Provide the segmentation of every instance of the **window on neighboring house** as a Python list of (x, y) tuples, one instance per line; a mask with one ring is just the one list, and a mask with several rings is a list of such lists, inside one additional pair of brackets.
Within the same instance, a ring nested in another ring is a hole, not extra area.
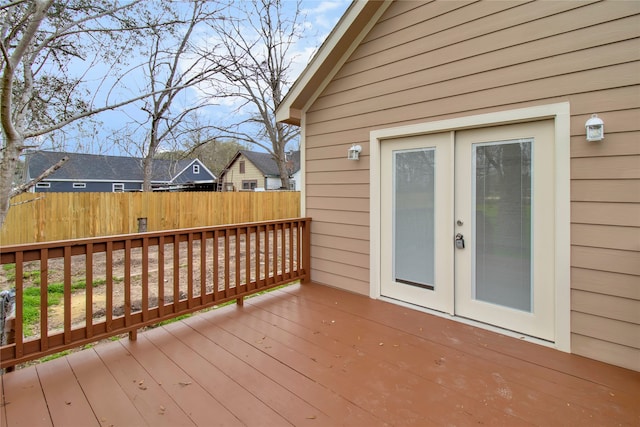
[(200, 172), (200, 166), (196, 164), (194, 164), (192, 170), (194, 174), (199, 174)]
[(124, 192), (124, 183), (113, 183), (112, 186), (113, 192)]
[(244, 174), (245, 172), (245, 161), (240, 161), (239, 164), (239, 172), (240, 174)]
[(242, 189), (245, 190), (254, 190), (257, 186), (257, 180), (243, 180), (242, 183)]
[(50, 183), (48, 182), (38, 182), (40, 183), (36, 183), (36, 188), (50, 188)]
[(86, 183), (73, 183), (73, 188), (86, 188)]

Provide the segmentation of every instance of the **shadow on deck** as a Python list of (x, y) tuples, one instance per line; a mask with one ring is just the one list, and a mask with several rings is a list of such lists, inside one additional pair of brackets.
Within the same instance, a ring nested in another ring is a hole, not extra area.
[(273, 426), (478, 425), (640, 425), (640, 373), (568, 354), (431, 315), (319, 285), (294, 285), (245, 301), (245, 306), (228, 306), (138, 334), (137, 341), (120, 340), (96, 346), (61, 358), (3, 375), (1, 424), (7, 426), (132, 426), (225, 425)]

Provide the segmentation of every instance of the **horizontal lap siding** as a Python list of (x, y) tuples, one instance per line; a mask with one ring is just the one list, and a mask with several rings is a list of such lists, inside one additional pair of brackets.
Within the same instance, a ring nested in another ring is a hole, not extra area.
[[(368, 294), (369, 220), (369, 132), (377, 129), (560, 102), (570, 102), (571, 114), (572, 352), (640, 370), (640, 319), (633, 313), (640, 313), (640, 117), (640, 2), (486, 2), (466, 4), (461, 2), (393, 3), (313, 104), (309, 106), (305, 118), (306, 176), (306, 214), (314, 218), (313, 280)], [(602, 143), (586, 143), (583, 123), (595, 112), (605, 121), (606, 138)], [(363, 147), (360, 162), (347, 161), (346, 150), (355, 142)], [(598, 310), (594, 302), (606, 297), (611, 310)], [(616, 333), (605, 334), (609, 327), (616, 327)]]

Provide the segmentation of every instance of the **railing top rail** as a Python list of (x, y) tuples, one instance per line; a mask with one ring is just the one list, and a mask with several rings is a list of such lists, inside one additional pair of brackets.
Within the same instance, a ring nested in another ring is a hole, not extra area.
[(300, 221), (310, 221), (311, 217), (302, 217), (298, 218), (287, 218), (275, 220), (240, 223), (220, 225), (168, 230), (115, 235), (52, 241), (47, 242), (0, 246), (0, 254), (24, 251), (22, 252), (70, 246), (78, 246), (90, 244), (131, 240), (179, 235), (186, 235), (192, 233), (200, 233), (204, 231), (209, 231), (233, 229), (241, 227), (249, 227), (276, 224)]

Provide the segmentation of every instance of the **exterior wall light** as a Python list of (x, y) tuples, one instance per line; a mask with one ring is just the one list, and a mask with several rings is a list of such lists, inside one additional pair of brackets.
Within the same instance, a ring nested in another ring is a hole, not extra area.
[(586, 137), (587, 141), (600, 141), (604, 139), (604, 123), (596, 114), (592, 114), (591, 118), (589, 118), (585, 124), (586, 132)]
[(354, 143), (348, 150), (348, 154), (347, 159), (350, 160), (359, 160), (359, 155), (363, 148), (359, 145), (355, 145)]

